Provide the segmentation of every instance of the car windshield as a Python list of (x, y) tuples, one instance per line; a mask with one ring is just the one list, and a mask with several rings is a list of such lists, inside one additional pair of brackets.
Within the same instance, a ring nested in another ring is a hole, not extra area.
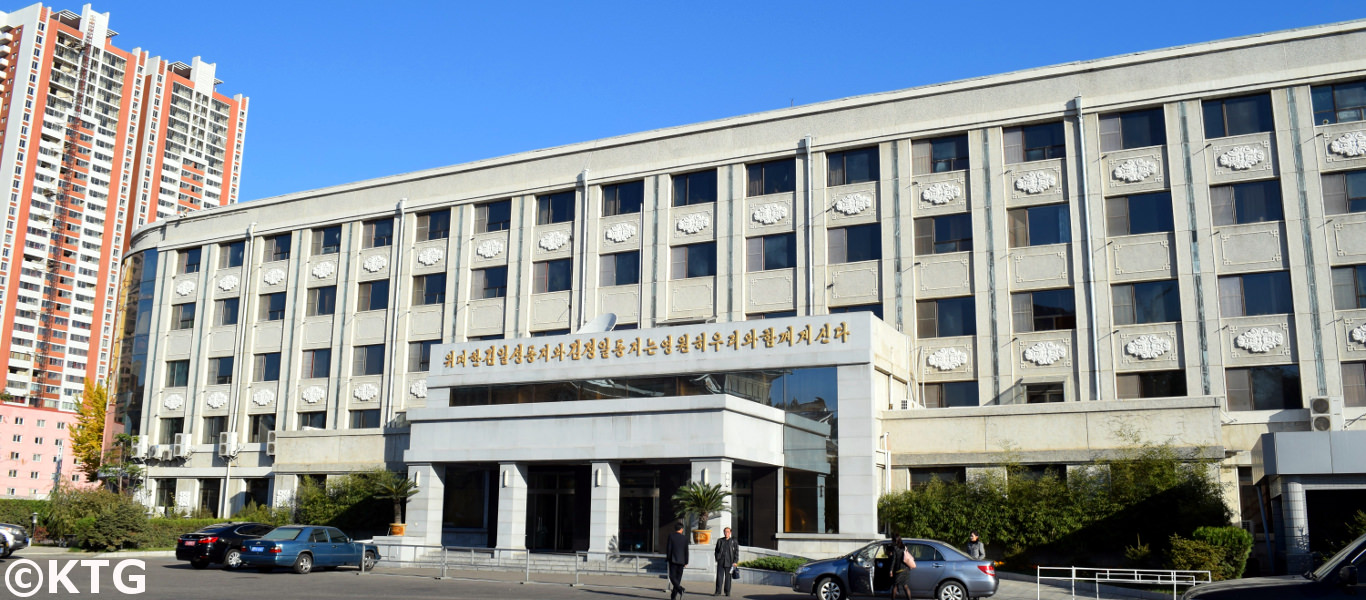
[(261, 539), (278, 541), (285, 540), (296, 540), (304, 530), (303, 528), (293, 527), (281, 527), (274, 530), (261, 537)]
[(1311, 579), (1320, 580), (1338, 567), (1347, 557), (1351, 553), (1362, 550), (1362, 544), (1366, 539), (1366, 535), (1363, 535), (1347, 545), (1332, 557), (1311, 573), (1307, 574)]

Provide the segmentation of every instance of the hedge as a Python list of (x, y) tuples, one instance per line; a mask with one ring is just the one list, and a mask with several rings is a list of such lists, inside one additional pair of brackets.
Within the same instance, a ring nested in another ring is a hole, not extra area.
[(42, 500), (0, 499), (0, 522), (22, 526), (26, 528), (31, 525), (31, 515), (35, 512), (39, 514), (40, 519), (48, 513), (48, 501)]
[(787, 557), (767, 556), (739, 563), (740, 567), (785, 572), (794, 572), (803, 564), (808, 562), (806, 558)]
[(142, 533), (138, 540), (138, 548), (169, 548), (175, 546), (180, 535), (197, 531), (210, 525), (227, 522), (223, 519), (191, 519), (169, 518), (152, 518), (147, 520)]

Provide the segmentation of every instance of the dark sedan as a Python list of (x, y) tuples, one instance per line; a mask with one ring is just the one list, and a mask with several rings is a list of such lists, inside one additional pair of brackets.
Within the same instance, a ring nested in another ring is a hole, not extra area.
[[(912, 597), (933, 597), (942, 600), (963, 600), (992, 596), (997, 592), (998, 582), (992, 561), (976, 561), (944, 542), (921, 539), (905, 539), (904, 543), (918, 566), (909, 575)], [(846, 556), (808, 563), (799, 567), (793, 577), (793, 588), (796, 592), (814, 594), (821, 600), (839, 600), (853, 595), (866, 596), (885, 596), (891, 594), (891, 541), (880, 541), (868, 545)]]
[(1183, 594), (1183, 600), (1212, 600), (1237, 599), (1258, 600), (1310, 598), (1327, 600), (1335, 598), (1366, 598), (1366, 592), (1359, 584), (1358, 573), (1366, 564), (1366, 535), (1362, 535), (1315, 570), (1299, 575), (1239, 579), (1199, 585)]
[(221, 563), (227, 569), (235, 569), (241, 566), (241, 547), (246, 541), (258, 538), (271, 531), (274, 527), (264, 524), (248, 522), (244, 523), (225, 523), (212, 525), (179, 537), (176, 547), (176, 559), (188, 561), (195, 569), (204, 569), (212, 563)]

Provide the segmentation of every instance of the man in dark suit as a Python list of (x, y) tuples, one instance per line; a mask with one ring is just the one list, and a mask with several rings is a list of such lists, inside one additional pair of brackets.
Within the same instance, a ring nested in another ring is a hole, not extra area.
[(668, 536), (666, 547), (666, 561), (668, 565), (668, 575), (671, 586), (671, 600), (675, 600), (682, 597), (685, 590), (680, 584), (684, 569), (689, 561), (689, 543), (683, 532), (684, 525), (680, 522), (675, 525), (675, 531)]
[(720, 596), (724, 590), (725, 596), (730, 597), (732, 580), (731, 573), (732, 569), (738, 567), (739, 550), (738, 541), (732, 537), (732, 531), (730, 527), (726, 527), (723, 531), (725, 536), (716, 542), (714, 552), (717, 570), (716, 575), (716, 584), (714, 596)]

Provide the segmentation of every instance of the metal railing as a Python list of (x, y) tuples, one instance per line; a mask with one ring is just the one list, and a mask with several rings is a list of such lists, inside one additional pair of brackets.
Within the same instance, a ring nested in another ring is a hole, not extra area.
[(452, 571), (466, 571), (462, 576), (468, 577), (468, 571), (521, 572), (524, 584), (534, 582), (533, 574), (546, 575), (559, 575), (565, 584), (572, 574), (572, 585), (583, 585), (581, 576), (594, 575), (659, 578), (667, 572), (663, 554), (575, 552), (571, 553), (535, 552), (520, 548), (465, 547), (428, 545), (374, 544), (379, 550), (380, 566), (439, 570), (441, 579), (449, 578)]
[(1100, 584), (1119, 584), (1140, 585), (1152, 587), (1171, 587), (1174, 600), (1179, 598), (1178, 587), (1189, 587), (1213, 581), (1209, 571), (1118, 569), (1078, 567), (1048, 567), (1038, 566), (1036, 574), (1036, 598), (1042, 600), (1042, 585), (1047, 581), (1070, 582), (1072, 598), (1076, 597), (1077, 582), (1090, 583), (1094, 586), (1096, 598), (1100, 598)]

